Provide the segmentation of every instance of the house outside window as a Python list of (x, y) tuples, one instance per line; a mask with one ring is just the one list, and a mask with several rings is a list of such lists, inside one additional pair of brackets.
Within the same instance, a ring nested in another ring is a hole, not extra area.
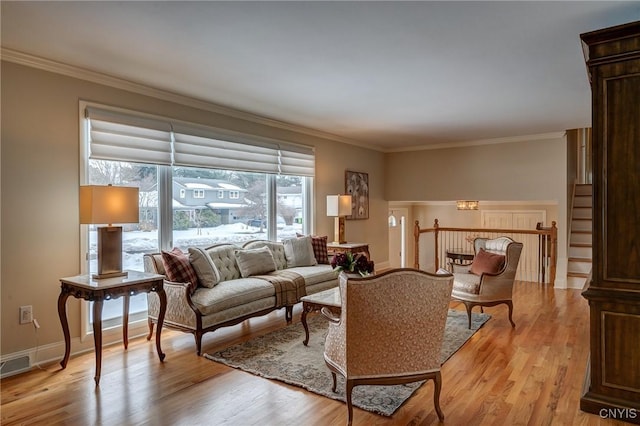
[(237, 191), (229, 191), (229, 198), (232, 199), (239, 199), (239, 192)]
[(200, 199), (205, 198), (205, 191), (202, 189), (194, 189), (193, 192), (193, 197), (196, 198)]
[(186, 196), (186, 190), (184, 189), (180, 189), (179, 191), (179, 195), (181, 199), (184, 199)]
[(219, 190), (218, 193), (218, 197), (219, 199), (223, 199), (224, 197), (224, 192), (223, 190)]

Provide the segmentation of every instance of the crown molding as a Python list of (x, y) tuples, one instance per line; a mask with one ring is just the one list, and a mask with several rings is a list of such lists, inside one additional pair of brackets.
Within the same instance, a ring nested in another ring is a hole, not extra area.
[(91, 70), (2, 47), (0, 56), (2, 60), (50, 72), (139, 94), (231, 117), (270, 127), (286, 130), (336, 142), (352, 145), (380, 152), (385, 152), (375, 146), (318, 130), (281, 121), (251, 113), (227, 107), (207, 101), (152, 87), (147, 85)]
[(499, 138), (470, 141), (452, 142), (443, 143), (402, 148), (392, 149), (388, 149), (383, 152), (387, 153), (406, 152), (452, 148), (487, 145), (510, 143), (516, 143), (534, 140), (543, 140), (558, 139), (562, 138), (566, 135), (566, 131), (560, 131), (558, 132), (553, 132), (537, 134)]
[[(549, 205), (551, 206), (558, 205), (558, 201), (548, 200), (515, 200), (511, 201), (483, 200), (478, 200), (479, 204), (479, 208), (477, 211), (482, 210), (484, 206), (528, 206)], [(456, 201), (444, 200), (446, 201), (389, 201), (389, 206), (447, 206), (456, 207)]]

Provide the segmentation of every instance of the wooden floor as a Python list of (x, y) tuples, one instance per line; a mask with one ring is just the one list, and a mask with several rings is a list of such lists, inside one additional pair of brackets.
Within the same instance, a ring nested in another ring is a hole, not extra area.
[[(163, 348), (167, 355), (164, 363), (159, 363), (153, 343), (140, 338), (131, 341), (127, 352), (118, 344), (104, 349), (101, 384), (97, 389), (94, 384), (94, 354), (90, 353), (71, 358), (65, 371), (55, 364), (24, 374), (4, 379), (1, 383), (1, 425), (27, 424), (110, 425), (142, 424), (157, 425), (338, 425), (346, 423), (346, 407), (343, 403), (313, 394), (302, 389), (261, 378), (196, 356), (194, 340), (191, 335), (167, 330), (163, 335)], [(445, 425), (606, 425), (624, 424), (581, 412), (579, 404), (588, 352), (588, 305), (577, 290), (557, 290), (533, 283), (518, 283), (514, 297), (516, 329), (512, 329), (508, 321), (506, 306), (485, 309), (493, 317), (442, 367), (443, 385), (441, 405), (445, 414)], [(390, 419), (355, 408), (354, 425), (424, 425), (439, 424), (433, 406), (433, 386), (430, 382), (422, 386)], [(284, 312), (275, 313), (205, 335), (203, 352), (211, 352), (283, 326)], [(294, 312), (294, 322), (299, 323), (300, 306)]]

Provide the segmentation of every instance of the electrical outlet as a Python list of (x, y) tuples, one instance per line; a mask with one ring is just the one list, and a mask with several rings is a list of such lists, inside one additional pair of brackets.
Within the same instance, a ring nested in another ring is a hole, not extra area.
[(32, 305), (29, 305), (25, 306), (21, 306), (20, 309), (20, 324), (27, 324), (32, 322), (33, 318)]

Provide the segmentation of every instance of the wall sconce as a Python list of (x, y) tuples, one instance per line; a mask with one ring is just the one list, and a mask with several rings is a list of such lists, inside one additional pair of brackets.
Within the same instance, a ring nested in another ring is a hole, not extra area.
[(346, 243), (345, 234), (345, 216), (352, 214), (352, 197), (349, 195), (327, 195), (327, 216), (331, 217), (335, 217), (334, 228), (334, 244), (341, 244)]
[(477, 201), (465, 200), (459, 200), (456, 202), (457, 210), (478, 210), (479, 206), (479, 202)]
[(391, 213), (388, 218), (388, 225), (391, 229), (392, 228), (397, 226), (397, 220), (393, 213), (393, 209), (391, 212)]
[(127, 276), (127, 272), (122, 270), (122, 226), (112, 226), (113, 223), (139, 223), (139, 190), (135, 187), (127, 187), (89, 185), (80, 187), (79, 198), (80, 224), (109, 224), (97, 228), (97, 248), (98, 272), (91, 277), (98, 279), (123, 276)]

